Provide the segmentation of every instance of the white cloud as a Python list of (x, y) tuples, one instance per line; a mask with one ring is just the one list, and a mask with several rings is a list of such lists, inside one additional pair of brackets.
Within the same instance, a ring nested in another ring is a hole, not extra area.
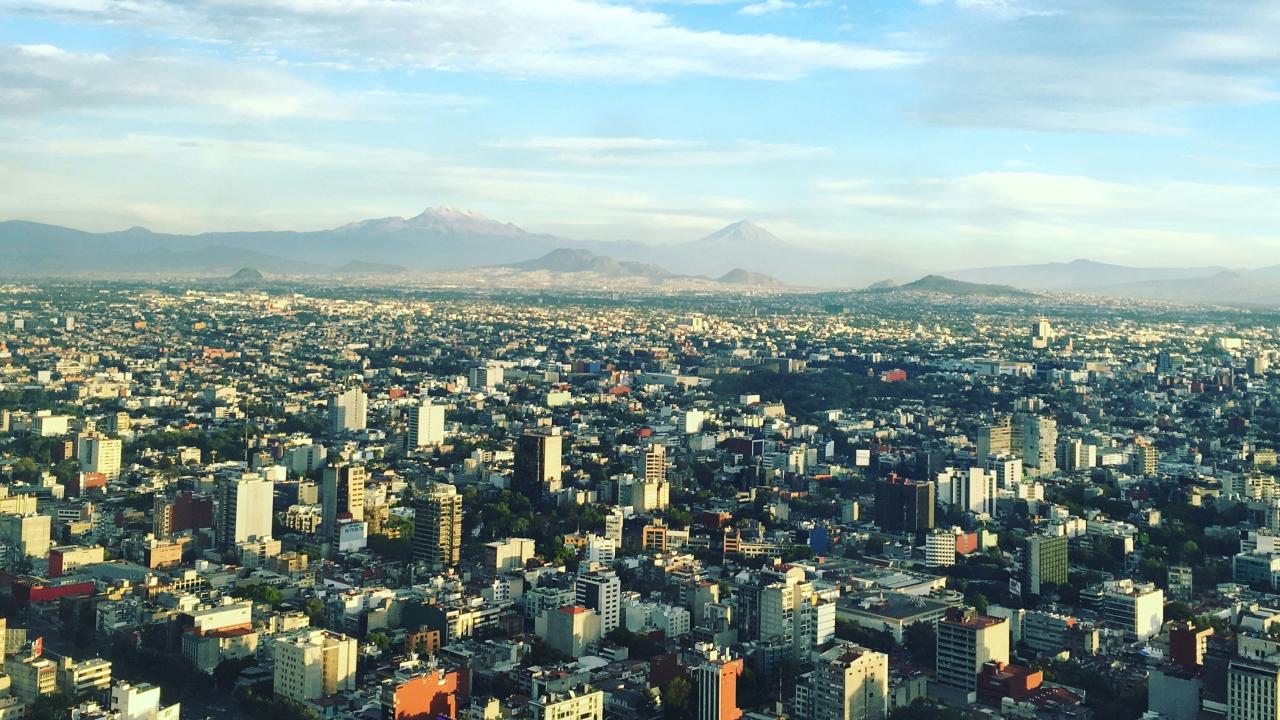
[(797, 3), (786, 0), (763, 0), (749, 4), (742, 7), (739, 12), (746, 15), (758, 16), (786, 10), (796, 9)]
[(378, 67), (404, 67), (451, 71), (480, 71), (518, 77), (652, 81), (684, 76), (728, 77), (783, 80), (822, 70), (846, 71), (902, 67), (921, 60), (915, 53), (767, 34), (740, 34), (687, 28), (661, 12), (591, 0), (435, 0), (411, 3), (400, 0), (223, 0), (219, 2), (190, 2), (174, 0), (15, 0), (8, 11), (67, 20), (139, 27), (174, 37), (231, 43), (242, 47), (319, 57), (325, 60)]
[(829, 0), (809, 0), (805, 2), (798, 2), (791, 0), (760, 0), (756, 2), (750, 2), (739, 9), (740, 14), (752, 16), (762, 16), (777, 12), (801, 9), (811, 9), (830, 5)]
[(920, 68), (919, 78), (926, 92), (914, 116), (936, 126), (999, 127), (1061, 132), (1138, 133), (1182, 133), (1182, 110), (1203, 105), (1255, 105), (1280, 101), (1280, 86), (1276, 82), (1274, 37), (1280, 36), (1280, 14), (1266, 9), (1267, 3), (1200, 0), (1072, 0), (953, 0), (960, 13), (948, 13), (946, 24), (937, 25), (930, 62)]
[(1192, 262), (1260, 264), (1251, 254), (1254, 250), (1280, 251), (1280, 236), (1258, 237), (1257, 228), (1272, 226), (1280, 213), (1280, 187), (1167, 181), (1146, 183), (1106, 181), (1090, 177), (1029, 172), (989, 172), (956, 177), (897, 180), (860, 179), (819, 182), (818, 189), (825, 201), (855, 211), (864, 224), (883, 225), (906, 237), (931, 237), (935, 243), (958, 237), (997, 239), (1039, 262), (1064, 252), (1070, 257), (1103, 255), (1151, 264), (1169, 264), (1171, 258)]
[(102, 53), (79, 53), (45, 44), (41, 45), (0, 46), (0, 116), (28, 117), (45, 112), (77, 112), (98, 113), (109, 110), (147, 117), (161, 109), (166, 120), (178, 119), (184, 110), (197, 111), (193, 118), (207, 123), (210, 110), (227, 119), (260, 121), (296, 117), (334, 120), (387, 117), (406, 111), (437, 107), (464, 109), (483, 103), (482, 99), (459, 96), (365, 91), (336, 92), (298, 78), (287, 71), (268, 64), (225, 61), (195, 53), (168, 54), (135, 52), (115, 56)]

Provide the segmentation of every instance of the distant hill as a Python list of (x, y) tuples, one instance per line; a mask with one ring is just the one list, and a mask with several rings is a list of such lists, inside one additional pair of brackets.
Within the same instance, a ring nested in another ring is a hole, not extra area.
[(237, 271), (226, 280), (235, 284), (257, 284), (264, 281), (264, 275), (259, 271), (253, 268), (245, 267)]
[(1209, 276), (1226, 269), (1221, 267), (1189, 267), (1169, 268), (1133, 267), (1109, 264), (1083, 259), (1064, 263), (1057, 262), (1041, 264), (976, 268), (943, 272), (946, 277), (976, 283), (1014, 283), (1019, 287), (1037, 290), (1064, 291), (1078, 291), (1129, 283), (1197, 278)]
[(335, 269), (332, 274), (340, 276), (398, 275), (409, 271), (405, 266), (396, 264), (376, 263), (357, 260), (353, 260)]
[(867, 286), (866, 290), (885, 290), (897, 287), (897, 283), (891, 279), (884, 279)]
[(968, 281), (1008, 281), (1033, 290), (1080, 293), (1114, 297), (1187, 304), (1211, 304), (1241, 306), (1280, 306), (1280, 264), (1256, 269), (1229, 269), (1217, 266), (1163, 268), (1119, 266), (1087, 260), (1076, 260), (1066, 263), (985, 268), (947, 272), (946, 276)]
[[(661, 264), (673, 268), (676, 273), (718, 277), (726, 272), (726, 263), (754, 273), (767, 273), (781, 282), (793, 286), (860, 287), (886, 276), (916, 274), (911, 269), (881, 260), (873, 255), (863, 256), (826, 251), (787, 243), (764, 228), (749, 221), (738, 221), (697, 240), (671, 245), (649, 245), (619, 242), (622, 247), (602, 251), (616, 257)], [(603, 245), (592, 245), (593, 249), (601, 249)]]
[(1126, 283), (1089, 289), (1089, 293), (1118, 297), (1188, 304), (1208, 304), (1242, 306), (1280, 306), (1280, 274), (1271, 274), (1261, 271), (1221, 271), (1205, 277), (1171, 279)]
[(1020, 297), (1024, 298), (1035, 297), (1035, 294), (1006, 285), (972, 283), (936, 275), (928, 275), (910, 283), (868, 291), (883, 293), (924, 293), (973, 297)]
[(557, 273), (592, 273), (605, 277), (641, 277), (655, 279), (671, 277), (672, 273), (658, 265), (629, 261), (620, 261), (584, 249), (560, 248), (534, 259), (514, 264), (508, 266), (523, 271), (543, 271)]
[(724, 284), (753, 286), (758, 287), (778, 287), (784, 285), (781, 281), (769, 275), (748, 271), (741, 268), (735, 268), (716, 279), (717, 282)]

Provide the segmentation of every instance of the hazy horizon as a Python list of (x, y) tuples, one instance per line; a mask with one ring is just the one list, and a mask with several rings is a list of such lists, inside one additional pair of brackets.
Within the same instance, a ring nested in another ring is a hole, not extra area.
[(24, 219), (98, 232), (141, 226), (163, 233), (321, 229), (445, 205), (475, 211), (526, 230), (585, 241), (684, 242), (746, 218), (790, 243), (939, 269), (1090, 259), (1123, 265), (1260, 267), (1280, 263), (1280, 154), (1273, 141), (1280, 90), (1279, 11), (1271, 3), (1181, 1), (919, 0), (861, 5), (820, 0), (557, 0), (542, 2), (331, 3), (306, 1), (183, 3), (162, 0), (17, 0), (0, 11), (0, 219)]

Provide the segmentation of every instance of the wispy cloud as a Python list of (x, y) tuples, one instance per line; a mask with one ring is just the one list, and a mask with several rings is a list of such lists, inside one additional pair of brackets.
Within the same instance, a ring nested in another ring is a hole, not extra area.
[(1280, 101), (1274, 63), (1277, 56), (1274, 39), (1280, 32), (1280, 14), (1266, 8), (1267, 3), (1225, 3), (1208, 0), (1132, 0), (1118, 4), (1109, 0), (954, 0), (955, 10), (936, 34), (937, 47), (918, 77), (926, 91), (913, 116), (928, 124), (964, 127), (1002, 127), (1058, 132), (1126, 133), (1174, 133), (1182, 131), (1181, 110), (1204, 105), (1251, 105)]
[(861, 178), (818, 182), (818, 191), (825, 201), (858, 211), (864, 218), (882, 218), (908, 236), (932, 235), (936, 238), (986, 237), (1010, 242), (1029, 254), (1068, 239), (1076, 245), (1067, 253), (1073, 256), (1128, 253), (1131, 260), (1158, 247), (1167, 256), (1187, 257), (1216, 251), (1239, 259), (1252, 251), (1280, 251), (1280, 235), (1266, 237), (1256, 231), (1280, 216), (1280, 188), (1272, 186), (1169, 181), (1142, 183), (1108, 181), (1085, 176), (1027, 172), (989, 172), (953, 177), (894, 180)]
[(903, 67), (920, 61), (920, 55), (902, 50), (803, 39), (776, 34), (745, 34), (688, 28), (662, 12), (592, 0), (437, 0), (417, 3), (383, 0), (342, 3), (329, 0), (224, 0), (220, 2), (191, 2), (175, 0), (15, 0), (8, 10), (44, 17), (136, 27), (173, 37), (230, 43), (242, 47), (301, 53), (355, 65), (486, 72), (517, 77), (651, 81), (686, 76), (700, 76), (782, 80), (824, 70), (854, 71)]
[(690, 140), (661, 138), (613, 137), (541, 137), (528, 139), (487, 142), (487, 147), (531, 152), (556, 161), (587, 165), (636, 165), (659, 166), (736, 165), (810, 159), (824, 155), (830, 150), (818, 146), (745, 140), (721, 143), (708, 143)]
[(440, 107), (463, 110), (485, 104), (483, 99), (456, 95), (401, 93), (372, 90), (335, 91), (300, 79), (286, 70), (269, 64), (230, 61), (191, 52), (128, 52), (116, 55), (99, 52), (76, 52), (46, 44), (0, 46), (0, 116), (28, 117), (47, 112), (100, 112), (107, 110), (149, 116), (162, 109), (169, 120), (185, 110), (199, 109), (201, 121), (221, 118), (256, 121), (300, 117), (331, 120), (387, 117), (410, 110)]

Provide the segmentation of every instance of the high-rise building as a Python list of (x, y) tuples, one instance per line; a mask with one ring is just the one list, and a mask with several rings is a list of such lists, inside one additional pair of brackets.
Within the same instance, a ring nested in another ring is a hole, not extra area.
[(494, 364), (485, 364), (487, 365), (475, 367), (470, 370), (469, 383), (472, 388), (483, 389), (490, 389), (501, 385), (504, 381), (504, 370), (502, 366)]
[(1084, 470), (1093, 467), (1096, 463), (1097, 447), (1078, 438), (1072, 438), (1060, 442), (1058, 452), (1058, 464), (1060, 468), (1066, 471)]
[(696, 720), (738, 720), (744, 714), (737, 704), (737, 690), (738, 678), (743, 674), (744, 666), (743, 658), (732, 658), (726, 649), (718, 648), (712, 644), (699, 644), (697, 648), (703, 655), (702, 660), (692, 668), (693, 683), (697, 692)]
[(1126, 635), (1137, 640), (1146, 640), (1159, 633), (1164, 621), (1164, 592), (1151, 583), (1135, 583), (1128, 579), (1104, 582), (1101, 596), (1100, 611), (1105, 621), (1124, 630)]
[(995, 661), (1008, 664), (1010, 651), (1010, 634), (1008, 620), (980, 614), (971, 608), (951, 608), (937, 624), (937, 658), (936, 677), (940, 684), (968, 693), (976, 693), (978, 676), (987, 662)]
[(545, 430), (536, 430), (526, 431), (517, 441), (515, 451), (515, 462), (513, 476), (513, 487), (536, 501), (545, 494), (558, 492), (561, 488), (563, 467), (562, 450), (563, 436), (559, 433), (559, 428), (552, 428)]
[(1066, 536), (1050, 536), (1036, 535), (1028, 538), (1026, 548), (1026, 564), (1029, 593), (1040, 595), (1044, 584), (1066, 585), (1068, 579), (1068, 540)]
[(107, 415), (107, 429), (112, 433), (118, 434), (130, 431), (132, 424), (131, 416), (126, 412), (121, 411)]
[(255, 474), (246, 473), (237, 477), (231, 476), (219, 478), (216, 485), (218, 498), (215, 529), (219, 546), (225, 548), (253, 539), (272, 538), (272, 514), (274, 494), (274, 482)]
[(643, 479), (646, 483), (651, 482), (665, 481), (667, 465), (666, 454), (666, 448), (663, 444), (655, 442), (646, 447), (642, 454), (641, 470)]
[(998, 481), (998, 476), (995, 471), (974, 467), (966, 470), (948, 468), (939, 473), (936, 479), (936, 489), (935, 494), (938, 503), (958, 512), (967, 512), (995, 516)]
[(1208, 638), (1214, 634), (1214, 630), (1210, 628), (1198, 628), (1188, 620), (1180, 622), (1171, 622), (1169, 628), (1169, 643), (1170, 649), (1169, 656), (1171, 661), (1189, 671), (1193, 671), (1203, 666), (1208, 644)]
[(613, 571), (598, 571), (579, 575), (575, 581), (575, 590), (577, 604), (595, 611), (599, 614), (602, 634), (607, 634), (619, 626), (621, 621), (621, 580)]
[(1163, 350), (1158, 353), (1156, 361), (1156, 371), (1158, 375), (1165, 376), (1172, 375), (1180, 371), (1185, 363), (1185, 358), (1181, 355), (1171, 353), (1167, 350)]
[(846, 642), (824, 652), (816, 662), (813, 670), (802, 678), (796, 689), (798, 716), (803, 709), (803, 716), (808, 720), (882, 720), (888, 716), (888, 655)]
[(1177, 600), (1190, 600), (1193, 595), (1193, 571), (1191, 567), (1186, 565), (1169, 565), (1167, 572), (1167, 586), (1170, 597)]
[(1048, 475), (1056, 472), (1057, 444), (1058, 437), (1056, 420), (1050, 417), (1031, 414), (1019, 414), (1019, 421), (1021, 432), (1021, 453), (1028, 472), (1034, 475)]
[(1001, 453), (985, 457), (983, 465), (987, 470), (995, 473), (997, 486), (1003, 489), (1011, 489), (1021, 484), (1024, 478), (1023, 466), (1021, 458), (1010, 453)]
[(1280, 716), (1280, 666), (1264, 660), (1236, 658), (1230, 661), (1227, 676), (1227, 720), (1277, 720)]
[(595, 611), (579, 605), (567, 605), (559, 608), (545, 614), (547, 645), (569, 657), (578, 658), (586, 654), (588, 646), (599, 641), (602, 636), (599, 614)]
[(976, 439), (976, 456), (980, 461), (992, 455), (1005, 454), (1021, 449), (1013, 447), (1011, 422), (1009, 416), (1005, 416), (996, 422), (979, 428)]
[(462, 541), (462, 497), (452, 485), (444, 483), (432, 483), (424, 496), (415, 503), (415, 525), (413, 539), (413, 558), (415, 562), (422, 563), (435, 570), (441, 570), (455, 566), (459, 560)]
[(755, 592), (748, 591), (753, 597), (746, 602), (753, 606), (747, 614), (754, 614), (759, 641), (791, 646), (793, 656), (800, 657), (810, 648), (822, 645), (834, 639), (835, 627), (835, 603), (818, 595), (812, 583), (806, 582), (803, 570), (792, 568), (782, 573), (762, 574), (761, 584)]
[(1032, 349), (1043, 349), (1048, 347), (1055, 339), (1055, 333), (1049, 321), (1045, 318), (1039, 318), (1033, 322), (1030, 331), (1030, 338)]
[(875, 521), (882, 531), (888, 533), (917, 533), (932, 529), (935, 524), (935, 487), (933, 483), (908, 479), (891, 475), (878, 481), (875, 488)]
[(1247, 368), (1249, 375), (1256, 377), (1264, 376), (1269, 371), (1270, 363), (1269, 355), (1264, 354), (1253, 356), (1249, 358)]
[(527, 562), (535, 556), (535, 540), (527, 538), (508, 538), (504, 540), (487, 543), (484, 548), (486, 566), (499, 573), (516, 571), (525, 568)]
[(82, 472), (95, 472), (102, 473), (109, 480), (113, 481), (119, 479), (121, 471), (122, 459), (122, 440), (109, 438), (98, 435), (90, 435), (83, 437), (79, 440), (77, 452)]
[(931, 567), (949, 567), (955, 565), (957, 550), (957, 534), (958, 528), (943, 529), (939, 528), (932, 531), (925, 538), (925, 548), (926, 564)]
[(326, 630), (308, 630), (275, 639), (272, 655), (274, 659), (274, 690), (276, 695), (298, 702), (303, 702), (331, 696), (341, 691), (354, 690), (356, 686), (356, 666), (358, 654), (358, 644), (354, 638)]
[(216, 527), (215, 499), (205, 494), (189, 491), (181, 491), (170, 497), (157, 496), (153, 506), (153, 527), (157, 537), (166, 538), (175, 533)]
[(328, 405), (330, 435), (336, 436), (344, 433), (365, 430), (367, 426), (367, 395), (361, 387), (352, 387), (342, 392), (331, 396)]
[(363, 466), (343, 464), (325, 468), (321, 486), (322, 515), (320, 532), (323, 542), (330, 543), (336, 546), (339, 520), (363, 521), (365, 504), (365, 485), (368, 471)]
[(1133, 446), (1133, 457), (1132, 464), (1134, 472), (1146, 476), (1154, 476), (1158, 474), (1159, 452), (1146, 438), (1139, 437), (1134, 439)]
[(617, 488), (618, 504), (625, 508), (630, 508), (637, 513), (649, 513), (666, 509), (670, 503), (670, 484), (665, 478), (651, 480), (629, 476), (619, 480)]
[(0, 541), (21, 557), (30, 558), (44, 558), (48, 555), (51, 544), (52, 519), (50, 515), (30, 514), (0, 514)]
[(623, 534), (625, 519), (625, 514), (622, 508), (615, 506), (609, 508), (605, 516), (604, 525), (604, 537), (614, 541), (616, 547), (621, 548), (623, 539)]
[(410, 451), (420, 448), (443, 444), (445, 429), (445, 407), (433, 404), (429, 398), (424, 398), (420, 403), (410, 408), (408, 415), (408, 431), (406, 439), (406, 449)]

